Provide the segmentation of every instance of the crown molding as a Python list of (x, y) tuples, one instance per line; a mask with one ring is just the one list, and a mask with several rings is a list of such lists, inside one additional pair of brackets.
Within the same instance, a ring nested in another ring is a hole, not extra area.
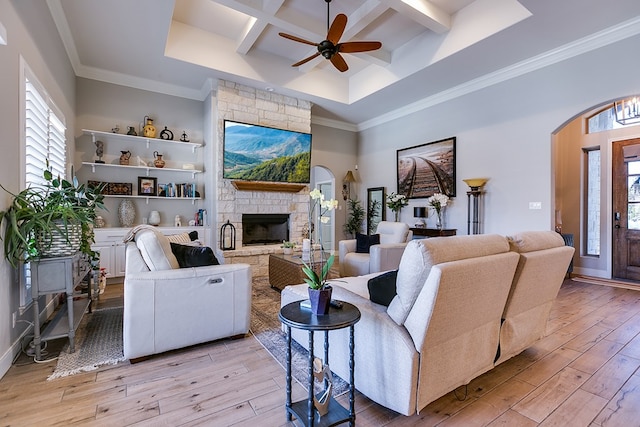
[(358, 126), (354, 124), (342, 121), (315, 116), (312, 116), (311, 121), (312, 124), (329, 127), (342, 130), (354, 132), (358, 132)]
[(611, 27), (549, 51), (486, 75), (469, 81), (385, 114), (358, 124), (358, 131), (360, 131), (386, 123), (451, 100), (549, 66), (631, 37), (640, 34), (640, 16)]

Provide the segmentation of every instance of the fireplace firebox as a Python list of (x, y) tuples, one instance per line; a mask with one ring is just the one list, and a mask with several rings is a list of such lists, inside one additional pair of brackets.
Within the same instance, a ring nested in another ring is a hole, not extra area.
[(242, 246), (277, 244), (289, 239), (289, 214), (242, 214)]

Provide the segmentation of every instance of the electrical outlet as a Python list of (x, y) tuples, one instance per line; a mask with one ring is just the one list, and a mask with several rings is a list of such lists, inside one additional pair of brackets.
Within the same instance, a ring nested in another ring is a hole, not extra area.
[(529, 209), (534, 210), (538, 210), (542, 209), (542, 202), (529, 202)]
[(14, 328), (16, 327), (17, 319), (17, 312), (13, 312), (12, 315), (12, 328)]

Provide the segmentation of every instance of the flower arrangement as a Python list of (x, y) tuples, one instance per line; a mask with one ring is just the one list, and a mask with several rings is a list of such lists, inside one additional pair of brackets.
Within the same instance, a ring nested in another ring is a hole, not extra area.
[(404, 207), (408, 205), (408, 198), (404, 195), (393, 192), (387, 196), (387, 205), (395, 214), (395, 220), (398, 221), (399, 217), (400, 210)]
[(436, 211), (437, 217), (437, 228), (442, 228), (442, 215), (444, 207), (446, 207), (449, 200), (449, 198), (447, 195), (440, 193), (436, 193), (427, 199), (428, 205)]
[[(324, 253), (321, 238), (321, 233), (318, 231), (318, 241), (320, 245), (320, 258), (322, 267), (319, 275), (313, 268), (314, 262), (314, 249), (311, 247), (309, 264), (307, 264), (303, 258), (304, 267), (302, 269), (307, 277), (305, 281), (311, 289), (317, 290), (325, 288), (326, 284), (326, 278), (331, 267), (334, 261), (334, 255), (331, 255), (325, 264), (323, 259)], [(328, 200), (324, 200), (324, 196), (318, 189), (314, 189), (309, 194), (310, 198), (309, 213), (309, 229), (312, 230), (314, 215), (319, 215), (319, 219), (321, 223), (327, 223), (330, 219), (326, 213), (337, 208), (339, 202), (334, 199)]]

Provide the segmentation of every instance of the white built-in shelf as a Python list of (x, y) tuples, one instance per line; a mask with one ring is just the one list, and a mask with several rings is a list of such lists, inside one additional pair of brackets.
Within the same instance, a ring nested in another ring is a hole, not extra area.
[(185, 142), (177, 140), (168, 140), (157, 138), (151, 138), (108, 132), (86, 129), (82, 129), (83, 133), (91, 135), (94, 143), (100, 137), (125, 141), (138, 144), (141, 143), (145, 143), (148, 149), (153, 144), (170, 144), (177, 146), (191, 147), (193, 153), (196, 148), (202, 147), (203, 143)]
[(157, 171), (164, 172), (174, 172), (187, 173), (192, 175), (192, 178), (195, 178), (195, 175), (203, 172), (201, 170), (189, 169), (165, 168), (159, 168), (148, 166), (122, 165), (109, 164), (105, 163), (86, 162), (82, 162), (83, 165), (91, 166), (93, 174), (95, 171), (96, 167), (103, 168), (112, 168), (135, 169), (146, 170), (146, 176), (150, 176), (150, 171), (157, 172)]
[(202, 197), (173, 197), (157, 196), (135, 195), (104, 195), (105, 198), (131, 198), (146, 199), (146, 203), (148, 204), (150, 199), (155, 200), (153, 199), (160, 200), (167, 200), (186, 201), (191, 200), (193, 204), (197, 200), (202, 200)]

